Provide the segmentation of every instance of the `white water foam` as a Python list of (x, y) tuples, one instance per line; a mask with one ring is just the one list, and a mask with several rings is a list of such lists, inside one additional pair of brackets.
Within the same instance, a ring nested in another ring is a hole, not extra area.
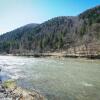
[(94, 85), (86, 82), (82, 82), (83, 85), (87, 87), (92, 87)]

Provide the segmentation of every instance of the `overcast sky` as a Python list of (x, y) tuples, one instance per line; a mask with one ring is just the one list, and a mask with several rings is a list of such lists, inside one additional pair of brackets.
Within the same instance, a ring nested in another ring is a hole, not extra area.
[(100, 0), (0, 0), (0, 34), (7, 32), (24, 25), (31, 23), (41, 23), (51, 18), (58, 16), (75, 16), (87, 9), (93, 7), (97, 5), (100, 5)]

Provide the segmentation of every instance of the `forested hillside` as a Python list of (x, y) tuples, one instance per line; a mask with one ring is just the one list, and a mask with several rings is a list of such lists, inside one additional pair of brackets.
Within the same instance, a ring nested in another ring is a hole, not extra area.
[(1, 52), (5, 52), (9, 53), (9, 51), (15, 49), (19, 49), (19, 47), (20, 41), (24, 34), (29, 33), (32, 31), (33, 31), (34, 27), (35, 27), (39, 24), (30, 24), (23, 26), (14, 30), (10, 32), (8, 32), (0, 36), (0, 50)]
[(34, 24), (36, 25), (31, 24), (24, 27), (19, 28), (13, 31), (12, 31), (0, 36), (0, 52), (3, 53), (3, 52), (10, 53), (26, 53), (30, 52), (34, 53), (47, 52), (53, 52), (57, 51), (58, 52), (62, 51), (66, 51), (66, 53), (72, 53), (85, 54), (100, 54), (100, 6), (97, 6), (82, 13), (77, 16), (63, 16), (54, 18), (47, 21), (41, 24)]

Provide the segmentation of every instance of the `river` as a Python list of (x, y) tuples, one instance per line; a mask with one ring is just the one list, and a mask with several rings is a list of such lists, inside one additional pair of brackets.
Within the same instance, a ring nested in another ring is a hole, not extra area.
[(2, 70), (2, 72), (0, 73), (2, 77), (3, 82), (4, 81), (8, 79), (13, 79), (16, 81), (17, 85), (27, 89), (31, 91), (35, 89), (45, 96), (46, 96), (48, 100), (100, 100), (100, 60), (92, 60), (80, 59), (62, 58), (39, 58), (25, 57), (7, 56), (0, 56), (0, 67)]

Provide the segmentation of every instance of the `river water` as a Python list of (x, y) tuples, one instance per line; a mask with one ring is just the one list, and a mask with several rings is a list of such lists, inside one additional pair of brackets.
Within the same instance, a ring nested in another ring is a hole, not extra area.
[(100, 100), (100, 60), (92, 60), (80, 59), (62, 58), (35, 58), (29, 57), (31, 58), (25, 57), (6, 56), (0, 56), (0, 67), (2, 70), (2, 72), (0, 73), (2, 77), (3, 82), (4, 81), (8, 79), (14, 79), (18, 85), (22, 87), (30, 90), (30, 91), (35, 89), (36, 90), (42, 94), (47, 97), (48, 100)]

